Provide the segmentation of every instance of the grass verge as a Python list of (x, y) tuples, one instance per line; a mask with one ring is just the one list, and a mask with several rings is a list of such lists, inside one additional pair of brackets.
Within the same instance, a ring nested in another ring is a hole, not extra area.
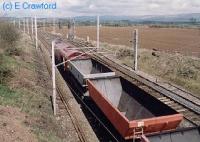
[[(175, 84), (195, 94), (200, 97), (200, 59), (198, 58), (188, 56), (184, 56), (180, 54), (170, 54), (162, 52), (144, 49), (140, 49), (139, 51), (138, 64), (138, 69), (155, 77), (163, 79), (167, 81)], [(100, 45), (106, 49), (108, 49), (115, 52), (116, 56), (113, 57), (122, 64), (124, 64), (133, 68), (134, 60), (133, 50), (130, 50), (130, 48), (124, 46), (104, 44), (106, 43)]]
[[(60, 126), (57, 121), (53, 114), (52, 109), (50, 98), (47, 93), (49, 90), (42, 86), (44, 85), (45, 79), (49, 74), (38, 76), (37, 70), (44, 71), (37, 65), (42, 61), (35, 57), (34, 49), (32, 41), (25, 35), (18, 40), (18, 37), (15, 39), (8, 29), (6, 30), (1, 30), (2, 26), (0, 23), (0, 33), (1, 37), (0, 42), (0, 106), (10, 106), (14, 109), (15, 107), (20, 108), (21, 112), (25, 114), (26, 118), (25, 122), (20, 124), (31, 129), (31, 133), (34, 134), (39, 142), (62, 142), (62, 135), (59, 130)], [(34, 57), (38, 62), (33, 61)], [(4, 37), (2, 39), (2, 33)]]

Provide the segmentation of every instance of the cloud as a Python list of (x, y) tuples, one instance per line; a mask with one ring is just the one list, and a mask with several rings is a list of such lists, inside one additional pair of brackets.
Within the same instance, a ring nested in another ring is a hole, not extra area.
[(152, 3), (148, 6), (152, 9), (159, 8), (160, 6), (160, 5), (156, 3)]
[[(9, 11), (5, 12), (1, 11), (2, 16), (3, 15), (18, 16), (26, 16), (37, 15), (41, 17), (67, 17), (72, 16), (93, 15), (126, 15), (130, 16), (139, 15), (149, 15), (168, 14), (189, 13), (200, 13), (200, 0), (30, 0), (27, 2), (35, 2), (39, 3), (44, 2), (57, 2), (57, 10), (31, 10), (27, 12), (26, 10), (21, 10), (9, 12)], [(28, 0), (18, 0), (16, 1), (23, 2)]]

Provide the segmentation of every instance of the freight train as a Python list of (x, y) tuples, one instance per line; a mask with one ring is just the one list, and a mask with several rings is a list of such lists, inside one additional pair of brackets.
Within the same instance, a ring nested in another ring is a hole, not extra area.
[[(183, 115), (177, 112), (171, 108), (138, 87), (127, 80), (119, 76), (108, 67), (105, 65), (91, 58), (91, 56), (80, 51), (65, 43), (58, 39), (55, 46), (56, 50), (55, 54), (57, 63), (70, 60), (64, 64), (62, 68), (66, 71), (70, 72), (81, 86), (87, 89), (91, 98), (112, 124), (123, 138), (126, 140), (133, 139), (140, 139), (144, 142), (152, 141), (150, 142), (157, 142), (162, 139), (156, 139), (157, 137), (162, 138), (159, 134), (163, 133), (163, 140), (173, 136), (172, 132), (176, 130), (183, 118)], [(191, 129), (183, 131), (187, 134), (191, 132)], [(177, 142), (170, 139), (169, 142)], [(199, 138), (199, 134), (197, 137)]]

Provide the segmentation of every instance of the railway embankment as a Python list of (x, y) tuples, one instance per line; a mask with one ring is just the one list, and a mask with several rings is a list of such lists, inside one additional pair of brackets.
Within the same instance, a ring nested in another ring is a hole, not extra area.
[[(41, 51), (36, 49), (31, 37), (16, 30), (12, 26), (10, 27), (5, 25), (4, 30), (0, 30), (1, 37), (0, 44), (1, 45), (0, 52), (0, 117), (0, 140), (8, 142), (15, 141), (28, 142), (26, 141), (32, 142), (43, 141), (54, 142), (69, 141), (74, 142), (79, 141), (80, 137), (78, 136), (77, 131), (72, 122), (72, 118), (70, 116), (68, 111), (64, 109), (58, 111), (58, 115), (55, 117), (53, 114), (52, 105), (50, 97), (52, 93), (51, 77), (50, 76), (43, 58), (39, 52)], [(14, 37), (11, 33), (16, 32)], [(14, 41), (9, 41), (13, 38)], [(80, 111), (79, 107), (76, 108)], [(4, 35), (7, 38), (3, 38)], [(58, 107), (64, 107), (63, 105)]]

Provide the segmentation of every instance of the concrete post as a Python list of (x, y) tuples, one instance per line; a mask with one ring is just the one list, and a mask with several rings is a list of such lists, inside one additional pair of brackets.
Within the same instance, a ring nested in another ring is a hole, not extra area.
[(56, 33), (55, 21), (55, 17), (53, 20), (53, 33)]
[(18, 27), (20, 30), (21, 26), (20, 19), (19, 20)]
[(134, 59), (134, 70), (137, 71), (138, 65), (138, 45), (139, 47), (138, 42), (138, 29), (135, 29), (134, 33), (133, 31), (134, 41), (134, 56), (135, 54)]
[(26, 24), (25, 20), (25, 18), (23, 23), (24, 29), (24, 34), (26, 32), (26, 28), (24, 27), (26, 26), (25, 22)]
[(97, 49), (99, 49), (99, 16), (97, 16)]
[(43, 23), (43, 29), (45, 32), (45, 22), (46, 22), (44, 18)]
[(32, 36), (33, 38), (34, 30), (34, 21), (33, 23), (34, 19), (32, 18), (31, 17), (31, 21), (32, 29), (31, 27), (32, 31)]
[(13, 24), (15, 28), (16, 24), (15, 20), (14, 19)]
[(38, 35), (37, 30), (37, 19), (35, 15), (35, 35), (36, 45), (36, 49), (38, 49), (38, 36), (37, 33)]
[(89, 36), (87, 36), (87, 42), (89, 42), (90, 38), (89, 40)]
[(56, 89), (55, 74), (55, 66), (56, 68), (55, 63), (55, 51), (54, 46), (55, 48), (55, 43), (56, 42), (52, 41), (52, 81), (53, 85), (52, 83), (53, 87), (53, 97), (52, 95), (53, 103), (53, 107), (54, 115), (56, 115)]
[(29, 30), (29, 19), (27, 17), (27, 29), (28, 35), (30, 33)]

